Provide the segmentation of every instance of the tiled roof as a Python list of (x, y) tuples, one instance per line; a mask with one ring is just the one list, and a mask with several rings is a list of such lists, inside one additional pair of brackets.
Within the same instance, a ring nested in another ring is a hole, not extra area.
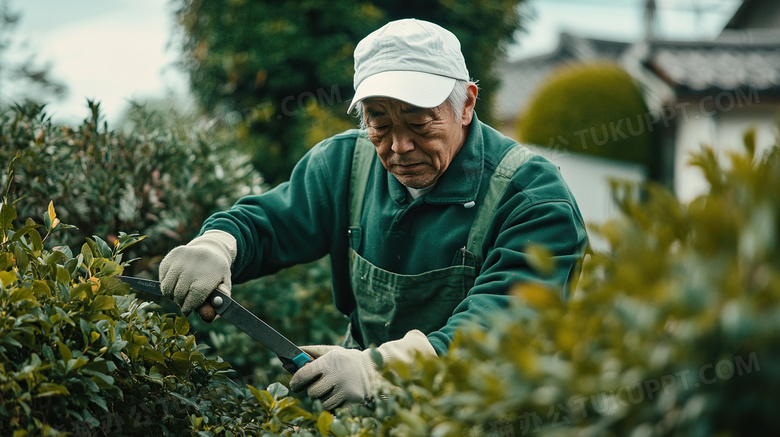
[(729, 40), (717, 40), (704, 42), (654, 41), (649, 43), (645, 63), (649, 68), (678, 92), (702, 93), (723, 90), (732, 90), (740, 88), (754, 87), (760, 90), (780, 91), (780, 38), (773, 42), (748, 42)]

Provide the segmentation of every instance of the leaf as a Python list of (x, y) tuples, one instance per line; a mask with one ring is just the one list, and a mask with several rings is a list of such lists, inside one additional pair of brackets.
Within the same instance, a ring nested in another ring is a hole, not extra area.
[(48, 382), (43, 382), (36, 387), (36, 393), (33, 397), (44, 397), (60, 395), (66, 395), (66, 396), (70, 394), (66, 387), (62, 385)]
[(141, 350), (141, 354), (143, 357), (145, 359), (157, 362), (165, 367), (167, 367), (164, 356), (158, 351), (148, 347), (143, 347)]
[(94, 259), (92, 250), (89, 244), (87, 243), (82, 244), (81, 254), (83, 257), (83, 263), (86, 268), (90, 268), (92, 265), (93, 259)]
[(254, 397), (267, 411), (270, 411), (275, 403), (273, 396), (269, 392), (264, 390), (260, 390), (253, 386), (248, 384), (247, 386)]
[(18, 280), (16, 273), (10, 271), (3, 271), (1, 272), (0, 273), (0, 284), (1, 282), (3, 287), (8, 287), (12, 284)]
[(330, 428), (333, 421), (333, 415), (327, 411), (322, 411), (319, 416), (317, 420), (316, 426), (318, 431), (321, 435), (326, 436), (330, 434)]
[(526, 246), (525, 250), (528, 262), (532, 268), (542, 275), (547, 276), (553, 274), (555, 267), (555, 261), (552, 256), (552, 252), (545, 247), (535, 243), (531, 243)]
[(71, 360), (72, 358), (72, 354), (70, 350), (66, 344), (65, 346), (65, 343), (61, 341), (57, 343), (58, 348), (63, 361), (67, 362)]
[(93, 235), (95, 241), (100, 254), (104, 258), (111, 259), (112, 255), (112, 252), (107, 243), (97, 235)]
[(7, 203), (3, 203), (0, 207), (0, 231), (2, 231), (3, 236), (7, 235), (7, 231), (13, 230), (13, 221), (17, 218), (17, 214), (15, 208)]
[(48, 206), (48, 214), (49, 220), (53, 223), (57, 216), (56, 215), (55, 209), (52, 201), (51, 200)]
[(271, 394), (274, 399), (278, 400), (283, 397), (289, 395), (289, 389), (280, 383), (278, 382), (274, 382), (268, 386), (266, 390)]
[(182, 336), (186, 335), (189, 331), (189, 324), (187, 318), (179, 316), (175, 320), (175, 330), (176, 334)]

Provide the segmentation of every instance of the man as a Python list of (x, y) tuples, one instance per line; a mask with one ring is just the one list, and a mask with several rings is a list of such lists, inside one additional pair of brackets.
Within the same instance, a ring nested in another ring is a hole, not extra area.
[[(368, 348), (374, 344), (386, 364), (398, 361), (413, 363), (416, 355), (446, 354), (456, 329), (468, 321), (484, 324), (496, 310), (505, 309), (512, 298), (507, 291), (518, 282), (534, 281), (558, 290), (564, 300), (578, 273), (577, 267), (586, 243), (586, 233), (577, 205), (555, 166), (477, 120), (474, 108), (479, 88), (470, 79), (456, 36), (430, 22), (409, 19), (391, 22), (364, 38), (355, 49), (355, 95), (347, 112), (357, 109), (364, 129), (348, 131), (318, 143), (296, 166), (289, 181), (262, 195), (245, 197), (229, 211), (215, 214), (204, 223), (202, 234), (187, 245), (176, 248), (160, 264), (163, 291), (176, 300), (186, 315), (201, 306), (212, 289), (230, 290), (231, 283), (244, 281), (331, 254), (334, 298), (337, 308), (352, 319), (342, 346), (310, 346), (301, 348), (315, 359), (296, 372), (290, 383), (294, 390), (306, 389), (311, 397), (321, 399), (325, 409), (367, 401), (380, 378)], [(529, 244), (543, 245), (552, 252), (557, 266), (552, 274), (544, 277), (530, 267), (526, 251)]]

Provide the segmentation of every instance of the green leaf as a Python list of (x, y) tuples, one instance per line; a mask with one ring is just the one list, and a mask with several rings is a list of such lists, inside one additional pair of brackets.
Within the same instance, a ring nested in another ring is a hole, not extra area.
[(0, 207), (0, 229), (4, 237), (7, 235), (7, 231), (13, 230), (13, 221), (17, 218), (17, 214), (15, 208), (7, 203), (3, 203)]
[(44, 397), (62, 395), (66, 396), (70, 394), (66, 387), (62, 385), (48, 382), (43, 382), (36, 387), (36, 392), (35, 397)]
[(24, 300), (30, 300), (34, 298), (33, 289), (31, 288), (25, 287), (23, 288), (18, 288), (13, 290), (10, 295), (8, 299), (8, 303), (13, 303), (18, 302)]
[[(92, 264), (94, 258), (92, 249), (88, 243), (85, 243), (82, 245), (81, 254), (83, 257), (83, 263), (85, 267), (90, 268)], [(86, 240), (89, 241), (89, 239)]]
[(56, 266), (56, 281), (61, 284), (66, 285), (70, 283), (71, 281), (71, 276), (67, 268)]
[(274, 382), (268, 386), (266, 390), (271, 394), (273, 398), (277, 400), (289, 394), (289, 389), (280, 383), (278, 382)]
[(254, 397), (260, 404), (264, 406), (266, 410), (270, 411), (275, 403), (272, 395), (264, 390), (260, 390), (255, 387), (251, 385), (247, 385), (247, 386)]
[(105, 295), (97, 295), (93, 301), (90, 305), (90, 310), (95, 311), (108, 310), (116, 307), (116, 302), (114, 297)]
[(149, 360), (154, 361), (166, 367), (167, 367), (165, 357), (158, 351), (148, 347), (143, 347), (140, 351), (143, 358)]
[(61, 341), (57, 343), (58, 348), (62, 357), (62, 360), (66, 362), (70, 361), (72, 358), (72, 354), (70, 350), (66, 344)]
[(100, 256), (107, 259), (111, 259), (112, 255), (112, 252), (107, 243), (97, 235), (93, 235), (94, 240), (98, 249)]
[(189, 323), (186, 317), (177, 316), (175, 320), (175, 331), (177, 335), (183, 336), (188, 334), (189, 330)]

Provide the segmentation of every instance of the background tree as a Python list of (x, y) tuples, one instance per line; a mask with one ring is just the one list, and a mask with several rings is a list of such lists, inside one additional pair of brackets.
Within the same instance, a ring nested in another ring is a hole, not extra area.
[(68, 89), (64, 84), (52, 78), (49, 69), (49, 65), (41, 65), (36, 61), (35, 56), (26, 54), (22, 43), (15, 39), (14, 30), (20, 19), (20, 14), (13, 12), (9, 0), (0, 0), (0, 102), (5, 102), (26, 100), (41, 101), (44, 97), (48, 99), (63, 97)]
[(498, 81), (491, 70), (494, 60), (501, 55), (521, 23), (516, 0), (484, 0), (469, 2), (456, 2), (445, 0), (392, 1), (380, 0), (369, 2), (354, 0), (331, 2), (301, 0), (280, 2), (264, 1), (208, 2), (204, 0), (180, 0), (177, 12), (183, 55), (181, 65), (189, 73), (192, 90), (204, 112), (218, 119), (238, 120), (236, 141), (254, 155), (254, 163), (271, 185), (287, 179), (293, 166), (313, 143), (356, 124), (345, 114), (346, 102), (352, 96), (353, 50), (359, 40), (388, 21), (410, 17), (428, 20), (448, 28), (459, 37), (470, 73), (482, 85), (477, 108), (481, 118), (489, 120), (492, 94)]

